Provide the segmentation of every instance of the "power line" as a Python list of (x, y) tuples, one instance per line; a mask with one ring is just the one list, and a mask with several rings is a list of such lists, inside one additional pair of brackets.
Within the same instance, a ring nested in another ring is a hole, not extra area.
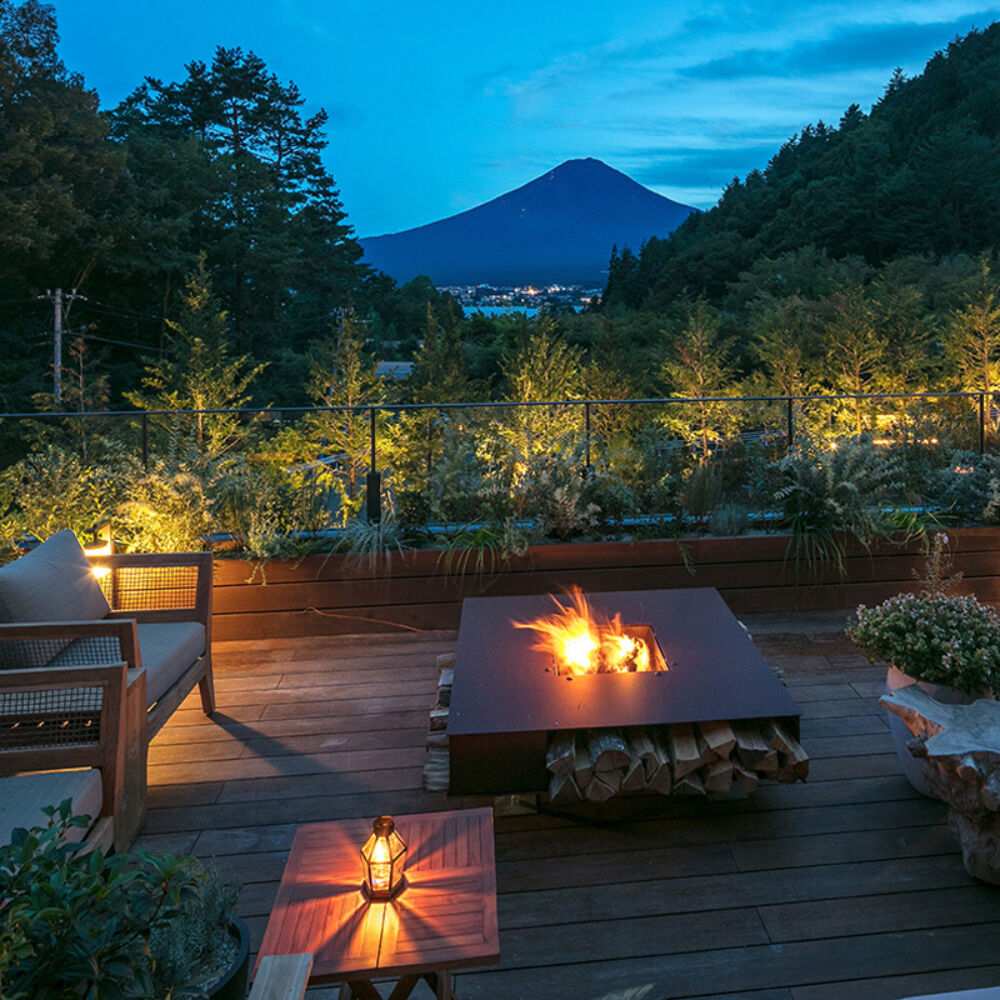
[(77, 335), (85, 339), (121, 346), (138, 350), (150, 351), (162, 353), (163, 349), (155, 345), (129, 342), (103, 337), (93, 334), (82, 332)]
[(130, 309), (127, 307), (117, 306), (93, 300), (88, 300), (88, 305), (96, 311), (127, 318), (135, 318), (151, 322), (160, 322), (163, 318), (160, 314), (153, 315)]

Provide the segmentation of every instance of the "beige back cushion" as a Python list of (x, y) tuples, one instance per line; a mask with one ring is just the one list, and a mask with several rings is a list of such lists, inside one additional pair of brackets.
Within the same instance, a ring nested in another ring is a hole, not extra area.
[(16, 561), (0, 569), (0, 622), (79, 621), (103, 619), (110, 611), (110, 607), (91, 569), (82, 547), (73, 531), (64, 529)]

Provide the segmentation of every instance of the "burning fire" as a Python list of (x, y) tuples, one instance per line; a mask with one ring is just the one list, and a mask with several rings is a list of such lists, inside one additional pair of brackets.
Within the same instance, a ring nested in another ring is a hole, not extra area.
[(573, 674), (645, 672), (658, 669), (648, 642), (640, 636), (629, 633), (619, 614), (610, 619), (596, 614), (581, 589), (574, 587), (568, 592), (573, 604), (565, 605), (552, 595), (552, 599), (559, 609), (557, 613), (528, 622), (511, 622), (515, 627), (535, 630), (540, 638), (533, 648), (550, 654), (554, 657), (558, 673)]

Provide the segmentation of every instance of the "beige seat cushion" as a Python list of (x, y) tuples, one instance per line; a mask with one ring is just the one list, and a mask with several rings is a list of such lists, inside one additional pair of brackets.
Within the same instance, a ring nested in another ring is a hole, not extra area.
[[(73, 814), (89, 815), (93, 822), (101, 814), (103, 791), (100, 771), (96, 767), (78, 770), (29, 773), (0, 778), (0, 837), (3, 843), (9, 843), (14, 829), (20, 827), (46, 826), (48, 821), (41, 809), (46, 806), (57, 806), (68, 797), (72, 801)], [(76, 841), (83, 839), (88, 831), (82, 828), (72, 827), (67, 833), (67, 840)]]
[[(167, 623), (138, 623), (137, 628), (141, 661), (146, 673), (147, 708), (159, 700), (205, 650), (205, 627), (199, 622), (171, 622)], [(98, 662), (114, 662), (117, 655), (117, 640), (114, 644), (114, 651), (102, 649), (108, 642), (91, 639), (80, 639), (73, 642), (50, 661), (51, 666), (70, 666)]]
[(139, 623), (137, 629), (142, 663), (146, 673), (147, 702), (150, 707), (162, 697), (205, 650), (206, 638), (204, 625), (196, 622)]

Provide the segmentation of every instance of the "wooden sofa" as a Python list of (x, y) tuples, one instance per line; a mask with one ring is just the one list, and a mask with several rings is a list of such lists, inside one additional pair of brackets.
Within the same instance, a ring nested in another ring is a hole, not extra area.
[[(125, 665), (126, 679), (116, 716), (123, 728), (121, 797), (115, 816), (115, 846), (122, 849), (132, 841), (144, 818), (147, 745), (197, 683), (206, 715), (214, 712), (214, 689), (211, 668), (211, 603), (212, 561), (210, 553), (101, 555), (88, 558), (73, 533), (65, 530), (0, 571), (0, 693), (7, 691), (7, 680), (35, 672), (39, 678), (61, 670), (100, 670), (102, 665)], [(67, 746), (53, 767), (72, 768), (84, 765), (80, 749)], [(18, 701), (9, 697), (0, 719), (8, 728), (18, 722)], [(0, 776), (13, 774), (22, 765), (0, 753)], [(60, 724), (51, 718), (44, 723), (51, 728)]]

